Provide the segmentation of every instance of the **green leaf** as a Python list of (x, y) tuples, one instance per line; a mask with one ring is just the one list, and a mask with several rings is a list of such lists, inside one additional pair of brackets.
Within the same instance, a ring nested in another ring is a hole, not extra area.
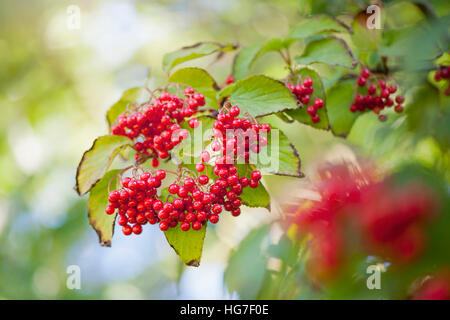
[(189, 85), (191, 87), (196, 91), (202, 93), (205, 97), (206, 107), (213, 109), (218, 109), (218, 104), (216, 99), (216, 95), (219, 88), (214, 80), (210, 74), (206, 71), (202, 69), (198, 68), (182, 68), (173, 73), (169, 78), (167, 82), (172, 82)]
[(328, 16), (317, 16), (319, 17), (308, 18), (304, 19), (291, 31), (287, 37), (289, 39), (303, 39), (308, 38), (315, 35), (332, 32), (348, 32), (347, 28), (343, 26), (343, 24), (336, 20)]
[(329, 124), (328, 117), (326, 107), (326, 100), (324, 88), (321, 78), (317, 72), (314, 69), (307, 67), (299, 69), (295, 74), (300, 75), (302, 80), (308, 77), (313, 80), (313, 85), (314, 91), (310, 101), (309, 105), (313, 104), (315, 99), (319, 98), (323, 100), (325, 104), (321, 109), (318, 109), (318, 114), (320, 117), (320, 121), (317, 123), (313, 123), (310, 116), (307, 112), (307, 105), (293, 110), (288, 110), (284, 112), (294, 119), (298, 121), (320, 129), (329, 129)]
[(207, 224), (206, 224), (199, 230), (195, 230), (191, 229), (187, 231), (182, 231), (179, 227), (171, 228), (164, 232), (168, 242), (175, 251), (186, 265), (198, 267), (200, 263)]
[(134, 87), (136, 88), (131, 88), (125, 91), (122, 95), (120, 99), (114, 104), (113, 104), (107, 112), (106, 117), (110, 128), (121, 113), (123, 113), (126, 109), (128, 104), (133, 103), (138, 103), (142, 97), (144, 92), (144, 89), (140, 87)]
[(240, 299), (256, 299), (264, 279), (266, 272), (267, 256), (262, 252), (264, 245), (267, 240), (269, 229), (268, 225), (253, 230), (242, 240), (237, 249), (232, 251), (224, 275), (224, 281), (230, 293), (237, 292)]
[(112, 170), (107, 172), (104, 176), (91, 190), (88, 201), (88, 216), (90, 224), (98, 234), (100, 245), (110, 247), (114, 230), (114, 225), (117, 213), (111, 215), (105, 214), (105, 209), (108, 204), (108, 185), (111, 180), (110, 189), (112, 191), (117, 189), (117, 181), (113, 178), (118, 175), (121, 170)]
[(238, 81), (233, 85), (226, 88), (223, 91), (219, 92), (219, 97), (229, 96), (229, 101), (238, 105), (242, 110), (246, 111), (254, 117), (266, 115), (289, 109), (294, 109), (297, 107), (294, 96), (282, 82), (262, 75), (255, 75)]
[(354, 98), (354, 90), (355, 84), (354, 80), (348, 80), (350, 81), (341, 82), (328, 90), (327, 95), (327, 108), (328, 116), (333, 134), (339, 136), (346, 137), (360, 113), (354, 113), (349, 110), (349, 108)]
[(216, 43), (206, 42), (201, 42), (190, 46), (184, 47), (178, 50), (165, 54), (163, 58), (163, 70), (168, 72), (177, 65), (187, 61), (199, 58), (220, 52), (232, 51), (236, 49), (236, 46), (230, 45), (221, 45)]
[(295, 58), (297, 63), (307, 65), (313, 63), (323, 63), (350, 68), (355, 68), (357, 63), (350, 49), (344, 40), (336, 38), (329, 37), (316, 40), (310, 41), (301, 55)]
[(247, 76), (256, 56), (261, 49), (263, 45), (258, 44), (241, 49), (239, 53), (235, 57), (233, 65), (233, 75), (236, 80), (240, 80)]
[[(257, 156), (257, 161), (254, 165), (264, 173), (286, 176), (296, 177), (300, 178), (305, 176), (301, 171), (301, 160), (295, 147), (290, 142), (287, 136), (278, 128), (272, 126), (270, 133), (267, 135), (268, 143), (267, 147), (262, 148), (260, 152)], [(252, 161), (252, 155), (249, 160)]]
[(107, 135), (99, 137), (95, 140), (91, 148), (83, 154), (83, 156), (77, 168), (76, 180), (76, 184), (75, 188), (79, 195), (83, 195), (89, 191), (104, 175), (108, 169), (117, 154), (124, 148), (132, 145), (132, 141), (128, 138), (124, 136)]
[(234, 61), (233, 68), (233, 73), (236, 80), (239, 80), (247, 76), (251, 67), (256, 60), (261, 57), (265, 54), (269, 52), (280, 51), (289, 48), (290, 44), (292, 43), (293, 39), (287, 39), (275, 38), (270, 40), (263, 45), (255, 45), (242, 49), (236, 57)]

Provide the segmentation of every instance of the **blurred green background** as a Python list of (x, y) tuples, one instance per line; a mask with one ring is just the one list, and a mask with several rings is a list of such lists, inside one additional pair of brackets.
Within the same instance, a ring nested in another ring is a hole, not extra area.
[[(222, 280), (229, 254), (252, 228), (276, 217), (276, 207), (281, 198), (280, 186), (304, 184), (288, 178), (265, 178), (275, 211), (272, 215), (265, 209), (249, 209), (238, 219), (227, 218), (207, 233), (202, 263), (199, 268), (187, 268), (182, 265), (157, 228), (147, 228), (140, 237), (127, 238), (117, 231), (111, 248), (100, 248), (96, 233), (88, 224), (86, 209), (87, 197), (79, 198), (73, 189), (76, 166), (84, 150), (89, 148), (93, 138), (106, 133), (105, 111), (117, 100), (125, 89), (144, 84), (150, 71), (150, 87), (156, 87), (166, 80), (161, 67), (162, 54), (196, 42), (209, 40), (248, 45), (286, 34), (305, 14), (326, 13), (344, 18), (366, 8), (368, 1), (232, 0), (103, 1), (99, 0), (46, 1), (5, 0), (0, 2), (0, 240), (0, 299), (101, 299), (238, 298), (237, 294), (229, 293)], [(448, 163), (448, 150), (442, 151), (432, 137), (401, 136), (402, 144), (398, 144), (398, 138), (377, 129), (380, 125), (375, 118), (359, 120), (348, 140), (334, 137), (329, 133), (298, 124), (282, 126), (298, 149), (306, 174), (320, 160), (344, 157), (355, 158), (355, 153), (375, 157), (381, 166), (388, 169), (404, 161), (416, 161), (439, 170), (445, 170)], [(227, 54), (218, 61), (208, 58), (193, 62), (208, 69), (221, 84), (231, 71), (229, 67), (234, 55)], [(279, 77), (278, 56), (270, 54), (255, 65), (255, 70)], [(70, 290), (66, 288), (67, 268), (70, 264), (81, 267), (81, 290)], [(448, 1), (431, 1), (441, 15), (450, 13)], [(80, 28), (69, 28), (74, 6), (80, 10)]]

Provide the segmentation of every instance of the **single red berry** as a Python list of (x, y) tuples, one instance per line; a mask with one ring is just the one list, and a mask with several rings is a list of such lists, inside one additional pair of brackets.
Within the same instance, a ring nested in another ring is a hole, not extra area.
[(196, 171), (200, 173), (200, 172), (204, 171), (205, 167), (206, 166), (202, 163), (198, 163), (197, 165), (196, 163)]
[(225, 82), (228, 86), (229, 84), (234, 83), (235, 79), (234, 79), (233, 75), (229, 75), (226, 79)]
[(257, 180), (250, 180), (250, 184), (249, 184), (251, 188), (257, 188), (259, 185), (259, 181)]
[(110, 205), (107, 205), (105, 209), (105, 211), (108, 215), (112, 215), (115, 211), (115, 210), (114, 206)]
[(193, 129), (198, 127), (199, 125), (199, 120), (197, 118), (194, 118), (190, 119), (188, 123), (189, 127), (193, 128)]
[(182, 222), (180, 225), (181, 230), (184, 231), (188, 231), (190, 229), (190, 225), (189, 222)]
[(366, 85), (366, 78), (363, 77), (359, 77), (357, 81), (358, 86), (362, 87)]
[(391, 93), (395, 93), (397, 90), (397, 89), (396, 85), (391, 85), (388, 87), (388, 91)]
[(256, 170), (252, 172), (251, 175), (251, 179), (253, 180), (257, 180), (257, 181), (261, 179), (262, 177), (261, 172), (257, 170)]
[(140, 234), (142, 231), (142, 226), (139, 224), (135, 224), (134, 226), (133, 224), (132, 231), (135, 234)]
[(161, 231), (165, 231), (168, 230), (169, 226), (169, 224), (165, 221), (161, 221), (159, 225), (159, 227)]
[(195, 92), (193, 88), (189, 87), (187, 87), (184, 91), (184, 93), (187, 97), (187, 95), (191, 95), (195, 93), (193, 92)]
[(185, 179), (184, 184), (184, 188), (188, 191), (192, 191), (192, 190), (195, 186), (196, 185), (194, 179), (190, 178), (186, 178), (188, 179)]
[(128, 236), (129, 235), (132, 233), (132, 227), (129, 225), (127, 224), (123, 226), (122, 229), (123, 234)]
[(376, 86), (372, 84), (368, 86), (368, 93), (371, 95), (375, 94), (377, 89), (376, 90)]
[(166, 172), (165, 171), (160, 169), (161, 170), (157, 170), (155, 174), (155, 176), (158, 180), (162, 180), (165, 179), (166, 175)]
[(363, 68), (361, 72), (361, 76), (366, 79), (369, 78), (371, 73), (370, 72), (367, 68)]
[(403, 103), (404, 101), (404, 97), (400, 95), (398, 95), (397, 97), (396, 95), (395, 101), (399, 104)]
[(241, 212), (240, 208), (235, 208), (237, 209), (233, 209), (231, 212), (232, 215), (235, 216), (235, 217), (240, 215), (241, 213)]
[(381, 89), (385, 89), (386, 87), (386, 82), (384, 80), (380, 80), (378, 84)]
[(200, 230), (202, 227), (202, 223), (198, 221), (194, 221), (192, 224), (192, 228), (195, 230)]
[(173, 194), (177, 194), (179, 190), (179, 186), (176, 184), (171, 184), (168, 189), (169, 193)]
[(306, 78), (303, 83), (303, 84), (305, 87), (309, 87), (313, 86), (313, 80), (310, 78)]
[(315, 100), (314, 103), (314, 107), (317, 109), (319, 109), (323, 107), (324, 105), (324, 101), (321, 99), (319, 98)]
[(312, 116), (311, 119), (313, 123), (316, 123), (320, 121), (320, 116), (317, 114), (316, 114)]
[(313, 106), (308, 106), (307, 111), (308, 114), (312, 116), (316, 114), (317, 112), (316, 108)]
[(202, 185), (203, 185), (207, 184), (209, 180), (208, 176), (204, 175), (202, 175), (198, 177), (198, 182)]
[(403, 112), (404, 109), (402, 105), (396, 105), (394, 109), (395, 109), (395, 112), (399, 113)]
[(222, 208), (221, 205), (217, 204), (216, 204), (212, 207), (212, 211), (216, 214), (220, 214), (222, 212)]
[(209, 216), (209, 221), (214, 224), (216, 224), (219, 220), (219, 216), (214, 214)]

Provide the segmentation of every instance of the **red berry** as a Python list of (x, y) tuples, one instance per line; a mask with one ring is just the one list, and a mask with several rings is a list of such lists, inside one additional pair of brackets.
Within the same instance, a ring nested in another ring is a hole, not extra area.
[(177, 194), (179, 190), (179, 186), (176, 184), (171, 184), (168, 189), (169, 193), (173, 194)]
[(235, 217), (240, 215), (241, 213), (241, 212), (240, 208), (235, 208), (237, 209), (233, 209), (231, 212), (232, 215), (235, 216)]
[(135, 234), (140, 234), (142, 231), (142, 226), (139, 224), (135, 224), (134, 226), (133, 224), (132, 231)]
[(206, 166), (202, 163), (198, 163), (196, 166), (196, 170), (197, 172), (201, 172), (204, 171), (205, 167)]
[(251, 179), (253, 180), (257, 180), (257, 181), (261, 179), (262, 177), (261, 172), (257, 170), (256, 170), (252, 172), (251, 175)]
[(190, 224), (187, 222), (182, 222), (180, 225), (181, 230), (184, 231), (188, 231), (190, 228)]
[(316, 99), (314, 102), (314, 107), (317, 109), (319, 109), (323, 107), (324, 105), (324, 101), (321, 99)]
[(216, 214), (220, 214), (222, 212), (222, 208), (219, 204), (215, 204), (212, 208), (212, 211)]
[(366, 78), (363, 77), (359, 77), (357, 81), (358, 86), (362, 87), (366, 85)]
[(155, 174), (155, 176), (158, 180), (162, 180), (165, 179), (166, 175), (166, 172), (163, 170), (157, 170)]
[(367, 68), (363, 68), (361, 72), (361, 76), (366, 79), (370, 77), (370, 72)]
[(188, 123), (189, 125), (189, 127), (193, 128), (193, 129), (198, 127), (199, 125), (199, 120), (197, 118), (193, 118), (191, 119), (190, 119)]
[(239, 107), (235, 106), (232, 106), (230, 109), (230, 113), (229, 113), (232, 117), (236, 117), (240, 114), (240, 110)]
[(399, 113), (403, 112), (404, 109), (403, 106), (400, 105), (396, 105), (394, 109), (395, 109), (395, 112)]
[(161, 221), (159, 225), (159, 227), (161, 231), (165, 231), (168, 230), (169, 226), (169, 224), (165, 221)]
[(215, 215), (210, 215), (209, 220), (211, 223), (216, 224), (219, 220), (219, 216), (214, 214)]
[(308, 106), (307, 111), (308, 114), (312, 116), (316, 114), (317, 112), (316, 108), (313, 107), (315, 106)]
[(225, 83), (228, 85), (234, 82), (235, 80), (233, 76), (234, 75), (230, 75), (226, 78)]
[(315, 114), (315, 115), (311, 117), (312, 122), (315, 123), (319, 122), (320, 120), (320, 116), (317, 114)]
[(198, 177), (199, 184), (203, 185), (207, 184), (209, 180), (208, 176), (204, 175), (202, 175)]
[(108, 215), (112, 215), (115, 211), (115, 208), (111, 205), (107, 205), (105, 209), (105, 211)]
[(132, 232), (132, 227), (129, 225), (127, 224), (122, 227), (122, 231), (124, 235), (130, 235)]
[(303, 83), (304, 86), (307, 87), (311, 87), (313, 84), (313, 80), (310, 78), (306, 78)]
[(400, 95), (398, 95), (395, 99), (395, 101), (399, 104), (403, 103), (404, 101), (404, 97)]
[(202, 223), (198, 221), (196, 221), (192, 223), (192, 228), (195, 230), (200, 230), (202, 227)]

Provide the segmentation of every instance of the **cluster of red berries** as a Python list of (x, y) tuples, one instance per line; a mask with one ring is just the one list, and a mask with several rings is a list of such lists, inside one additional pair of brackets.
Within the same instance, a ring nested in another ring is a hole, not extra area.
[(444, 92), (445, 95), (448, 96), (450, 95), (450, 81), (447, 80), (450, 78), (450, 66), (440, 66), (436, 71), (434, 75), (434, 78), (436, 82), (444, 81), (448, 81), (448, 85)]
[[(255, 169), (249, 177), (239, 175), (238, 168), (234, 163), (241, 154), (248, 164), (251, 152), (259, 152), (261, 147), (267, 145), (267, 138), (260, 136), (260, 131), (269, 132), (271, 127), (267, 124), (252, 124), (250, 120), (237, 118), (241, 110), (236, 106), (231, 106), (228, 113), (219, 113), (215, 122), (213, 131), (215, 137), (213, 151), (224, 150), (215, 160), (214, 175), (218, 178), (213, 181), (206, 175), (201, 173), (205, 170), (205, 166), (211, 159), (210, 153), (206, 150), (202, 152), (201, 162), (196, 165), (198, 175), (191, 172), (195, 177), (183, 178), (183, 173), (179, 179), (167, 188), (171, 196), (164, 202), (158, 199), (157, 190), (161, 185), (161, 181), (166, 178), (166, 170), (157, 170), (154, 175), (148, 172), (143, 173), (137, 178), (123, 178), (120, 190), (110, 192), (108, 199), (109, 203), (105, 210), (107, 214), (119, 213), (118, 224), (122, 226), (122, 230), (125, 235), (142, 233), (142, 226), (148, 222), (152, 224), (159, 223), (159, 228), (163, 231), (180, 225), (181, 230), (186, 231), (190, 229), (199, 230), (208, 221), (214, 224), (219, 221), (219, 215), (224, 209), (234, 216), (239, 216), (241, 212), (242, 199), (239, 197), (245, 187), (258, 188), (262, 174)], [(188, 124), (193, 128), (198, 126), (198, 119), (191, 119)], [(244, 139), (239, 139), (241, 132)]]
[(434, 216), (434, 210), (436, 206), (436, 199), (425, 185), (410, 185), (400, 188), (395, 186), (389, 179), (379, 182), (375, 182), (375, 176), (369, 169), (356, 174), (355, 169), (344, 165), (339, 165), (327, 169), (317, 189), (321, 196), (321, 201), (313, 202), (309, 207), (293, 206), (287, 209), (296, 213), (294, 222), (302, 232), (313, 234), (312, 247), (312, 252), (308, 267), (313, 276), (320, 280), (325, 281), (332, 279), (335, 275), (339, 274), (338, 270), (348, 258), (346, 235), (352, 229), (352, 234), (359, 235), (362, 245), (361, 249), (369, 255), (375, 255), (399, 264), (404, 264), (418, 258), (424, 250), (427, 236), (426, 231), (426, 225)]
[[(249, 163), (251, 153), (259, 153), (262, 147), (266, 146), (268, 142), (267, 135), (270, 131), (270, 125), (266, 123), (260, 125), (244, 118), (238, 118), (240, 111), (239, 107), (226, 103), (229, 108), (228, 114), (223, 112), (218, 113), (217, 118), (213, 126), (213, 134), (215, 139), (211, 144), (212, 151), (217, 152), (221, 152), (224, 157), (217, 159), (216, 163), (233, 164), (239, 159), (245, 159), (245, 163)], [(209, 154), (206, 150), (202, 156), (209, 158)]]
[(387, 85), (385, 80), (377, 81), (377, 85), (370, 80), (371, 74), (367, 68), (363, 68), (357, 80), (358, 87), (365, 90), (365, 94), (360, 93), (356, 94), (354, 100), (349, 108), (351, 112), (364, 112), (370, 110), (376, 114), (377, 114), (380, 121), (386, 121), (387, 116), (379, 113), (385, 108), (394, 106), (396, 104), (394, 108), (395, 112), (400, 113), (405, 109), (402, 105), (404, 101), (404, 97), (398, 94), (395, 98), (391, 96), (397, 92), (397, 88), (395, 84)]
[(165, 170), (157, 170), (154, 175), (148, 172), (144, 172), (136, 179), (128, 177), (124, 178), (121, 182), (121, 189), (110, 192), (108, 198), (109, 203), (105, 209), (106, 213), (110, 215), (116, 212), (119, 214), (118, 220), (118, 224), (122, 226), (122, 230), (125, 235), (130, 235), (131, 233), (138, 234), (142, 233), (142, 226), (148, 222), (155, 225), (159, 220), (155, 206), (158, 201), (157, 194), (157, 190), (161, 185), (162, 180), (167, 176)]
[[(110, 192), (108, 198), (109, 203), (105, 210), (108, 215), (119, 213), (118, 222), (125, 235), (142, 233), (142, 226), (148, 222), (152, 225), (158, 223), (162, 232), (180, 225), (181, 230), (187, 231), (191, 228), (198, 231), (208, 220), (215, 225), (219, 220), (219, 214), (223, 211), (222, 206), (234, 216), (240, 215), (241, 211), (242, 200), (239, 196), (245, 187), (249, 186), (256, 189), (262, 174), (258, 171), (253, 171), (250, 180), (246, 177), (239, 177), (236, 166), (230, 165), (218, 166), (217, 174), (221, 177), (211, 184), (207, 175), (201, 175), (195, 178), (186, 178), (180, 183), (174, 183), (167, 187), (172, 199), (165, 202), (158, 199), (157, 190), (166, 176), (166, 170), (157, 170), (153, 176), (150, 172), (145, 172), (136, 178), (125, 177), (122, 181), (120, 189)], [(202, 164), (197, 166), (197, 170), (203, 171), (205, 166)]]
[[(183, 120), (196, 114), (199, 106), (205, 106), (205, 98), (203, 94), (195, 92), (192, 88), (189, 87), (184, 90), (184, 99), (165, 91), (151, 103), (146, 104), (139, 106), (139, 110), (130, 113), (126, 112), (120, 115), (112, 129), (112, 134), (117, 135), (123, 135), (133, 139), (136, 152), (136, 159), (146, 156), (154, 158), (152, 163), (154, 167), (158, 166), (159, 162), (158, 158), (165, 159), (169, 157), (169, 152), (185, 138), (187, 133), (180, 129), (180, 124)], [(193, 118), (188, 121), (191, 127), (198, 125), (198, 120)]]
[(314, 91), (313, 84), (313, 80), (310, 78), (306, 78), (303, 83), (297, 82), (296, 85), (289, 83), (286, 85), (289, 89), (296, 97), (298, 103), (300, 107), (306, 106), (307, 113), (310, 115), (312, 123), (316, 123), (320, 121), (320, 117), (317, 113), (318, 109), (322, 108), (324, 106), (324, 102), (322, 99), (318, 98), (315, 99), (312, 105), (307, 106), (310, 102)]

